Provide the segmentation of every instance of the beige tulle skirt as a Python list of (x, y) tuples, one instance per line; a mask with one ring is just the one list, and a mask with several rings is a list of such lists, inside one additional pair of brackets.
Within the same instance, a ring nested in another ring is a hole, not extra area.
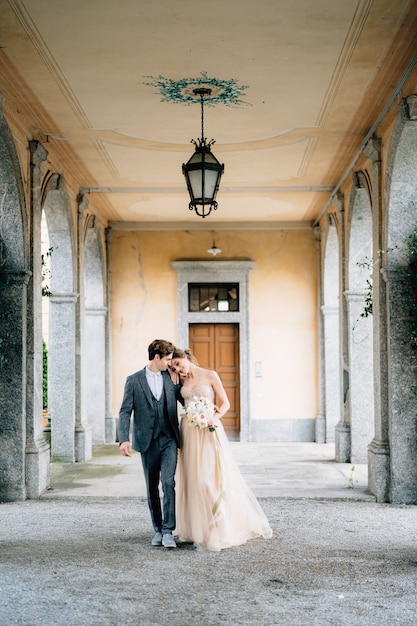
[(254, 494), (245, 483), (234, 459), (230, 445), (221, 422), (214, 432), (189, 425), (183, 416), (180, 425), (182, 444), (179, 454), (176, 477), (176, 529), (174, 534), (183, 542), (192, 542), (199, 546), (215, 551), (234, 546), (243, 544), (250, 539), (258, 537), (268, 538), (272, 537), (272, 530), (264, 513)]

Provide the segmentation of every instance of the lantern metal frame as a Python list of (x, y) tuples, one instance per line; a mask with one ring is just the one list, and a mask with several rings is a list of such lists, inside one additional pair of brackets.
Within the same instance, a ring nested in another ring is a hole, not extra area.
[(211, 89), (202, 87), (193, 90), (195, 96), (200, 96), (201, 112), (201, 138), (196, 140), (192, 139), (191, 141), (195, 146), (195, 151), (187, 163), (182, 165), (182, 170), (186, 181), (187, 187), (190, 197), (189, 210), (194, 210), (198, 216), (205, 218), (210, 214), (212, 210), (217, 210), (218, 204), (215, 198), (218, 191), (221, 177), (224, 171), (224, 165), (220, 163), (211, 151), (211, 146), (216, 142), (212, 138), (209, 142), (204, 136), (204, 97), (211, 95)]

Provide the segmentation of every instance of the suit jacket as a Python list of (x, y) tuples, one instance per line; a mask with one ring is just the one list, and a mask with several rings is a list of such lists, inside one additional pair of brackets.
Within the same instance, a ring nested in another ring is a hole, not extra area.
[[(133, 428), (132, 445), (133, 449), (139, 452), (145, 452), (149, 448), (154, 430), (155, 420), (153, 408), (153, 396), (147, 381), (145, 367), (143, 369), (127, 377), (123, 399), (119, 414), (119, 444), (129, 440), (131, 415), (133, 410)], [(177, 409), (177, 401), (183, 402), (180, 392), (180, 386), (173, 383), (168, 372), (164, 371), (162, 373), (165, 396), (165, 406), (168, 420), (172, 428), (173, 433), (178, 449), (180, 446), (180, 439)]]

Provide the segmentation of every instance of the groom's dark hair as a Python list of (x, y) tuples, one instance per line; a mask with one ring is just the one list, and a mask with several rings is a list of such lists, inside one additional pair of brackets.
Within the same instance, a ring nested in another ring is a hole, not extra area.
[(171, 342), (164, 340), (156, 339), (148, 346), (148, 350), (149, 360), (153, 360), (156, 355), (159, 355), (160, 357), (164, 357), (174, 352), (175, 346)]

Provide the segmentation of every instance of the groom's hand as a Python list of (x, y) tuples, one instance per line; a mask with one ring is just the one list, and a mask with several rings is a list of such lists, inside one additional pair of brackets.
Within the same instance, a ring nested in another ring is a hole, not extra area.
[(169, 367), (168, 366), (168, 371), (170, 375), (171, 379), (174, 384), (179, 384), (179, 375), (175, 372)]
[(131, 456), (132, 447), (130, 442), (128, 441), (124, 441), (120, 446), (120, 453), (124, 456), (130, 457)]

